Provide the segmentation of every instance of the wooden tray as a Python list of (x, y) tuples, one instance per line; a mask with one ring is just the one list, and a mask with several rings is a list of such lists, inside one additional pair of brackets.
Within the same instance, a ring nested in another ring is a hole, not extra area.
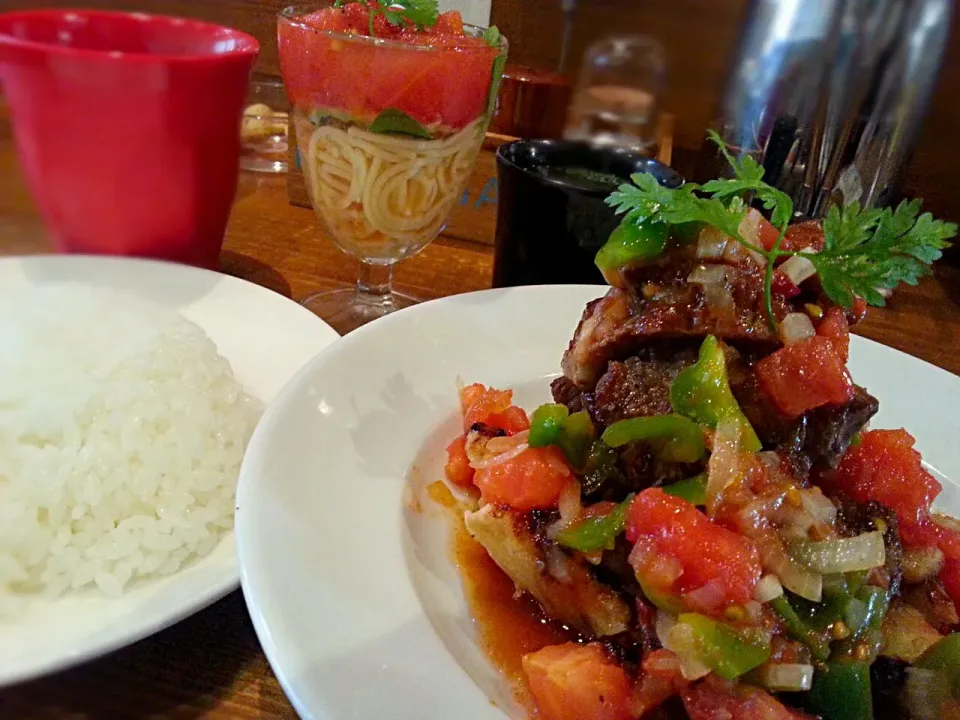
[[(477, 159), (471, 178), (459, 202), (454, 208), (443, 232), (445, 236), (492, 246), (494, 242), (497, 210), (497, 179), (496, 150), (502, 144), (517, 139), (510, 136), (493, 133), (487, 133), (483, 147)], [(288, 129), (289, 142), (287, 186), (289, 199), (292, 204), (307, 207), (311, 205), (300, 166), (294, 127), (291, 122)], [(670, 165), (672, 154), (673, 115), (663, 114), (660, 121), (660, 141), (657, 159), (666, 164)]]

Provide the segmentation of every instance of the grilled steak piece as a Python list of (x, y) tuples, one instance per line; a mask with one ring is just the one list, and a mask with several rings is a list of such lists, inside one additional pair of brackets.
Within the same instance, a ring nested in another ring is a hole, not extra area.
[[(772, 350), (780, 345), (780, 340), (770, 328), (765, 315), (762, 269), (755, 265), (739, 266), (703, 263), (695, 259), (669, 257), (659, 263), (627, 271), (628, 290), (611, 289), (606, 296), (588, 304), (562, 362), (564, 373), (571, 383), (590, 391), (610, 362), (629, 358), (651, 341), (687, 338), (698, 340), (711, 334), (729, 343)], [(722, 288), (723, 303), (709, 302), (705, 286), (686, 280), (697, 267), (723, 276), (713, 289)], [(775, 294), (773, 307), (776, 318), (781, 320), (792, 308), (782, 296)]]

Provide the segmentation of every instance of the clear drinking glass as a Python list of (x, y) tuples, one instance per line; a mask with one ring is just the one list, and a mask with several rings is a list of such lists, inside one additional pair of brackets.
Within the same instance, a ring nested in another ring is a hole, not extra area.
[[(333, 3), (287, 8), (278, 17), (278, 35), (281, 70), (287, 91), (302, 171), (315, 213), (340, 249), (362, 261), (355, 288), (321, 292), (303, 303), (342, 333), (416, 301), (392, 291), (393, 264), (419, 252), (440, 233), (454, 204), (462, 194), (482, 145), (490, 115), (494, 67), (501, 68), (508, 44), (501, 36), (493, 46), (480, 37), (484, 29), (464, 25), (464, 37), (457, 39), (433, 31), (390, 38), (344, 32), (322, 12)], [(379, 24), (383, 34), (396, 31)]]
[(278, 78), (262, 77), (254, 77), (251, 81), (241, 124), (241, 146), (240, 169), (258, 172), (283, 173), (287, 172), (288, 132), (288, 103), (282, 82)]
[(624, 147), (636, 152), (655, 153), (658, 142), (658, 104), (665, 83), (666, 67), (662, 46), (650, 37), (636, 35), (606, 37), (592, 45), (585, 54), (578, 83), (570, 109), (565, 134), (568, 139), (587, 140), (599, 145)]

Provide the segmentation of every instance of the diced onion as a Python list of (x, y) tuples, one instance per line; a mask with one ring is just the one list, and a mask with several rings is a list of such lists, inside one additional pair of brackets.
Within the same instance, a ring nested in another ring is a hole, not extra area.
[(791, 345), (802, 341), (814, 336), (816, 332), (810, 317), (804, 313), (788, 313), (779, 324), (778, 331), (780, 338), (785, 345)]
[(807, 691), (811, 690), (814, 671), (813, 665), (807, 664), (785, 664), (768, 664), (763, 666), (756, 671), (756, 678), (761, 685), (769, 690), (785, 692), (790, 691)]
[(499, 454), (505, 452), (513, 448), (522, 443), (527, 442), (529, 431), (524, 430), (513, 435), (496, 437), (491, 438), (487, 441), (486, 448), (490, 453)]
[(751, 249), (747, 248), (747, 252), (749, 256), (753, 259), (756, 264), (761, 267), (766, 267), (767, 262), (767, 258), (762, 255), (756, 251)]
[(701, 259), (719, 259), (723, 256), (725, 247), (731, 239), (724, 233), (709, 225), (700, 232), (698, 239), (696, 255)]
[(830, 499), (825, 496), (819, 488), (812, 488), (801, 493), (801, 501), (805, 510), (809, 513), (819, 522), (832, 526), (835, 522), (837, 514), (837, 508)]
[(471, 467), (476, 470), (480, 470), (504, 463), (516, 457), (528, 449), (528, 444), (524, 442), (504, 452), (497, 455), (492, 455), (484, 459), (470, 462)]
[(869, 570), (883, 565), (885, 561), (885, 550), (883, 536), (879, 531), (873, 531), (849, 538), (834, 538), (829, 540), (797, 543), (791, 546), (790, 553), (794, 558), (816, 572), (823, 574), (830, 574)]
[(779, 455), (776, 451), (764, 451), (757, 453), (757, 459), (758, 459), (768, 468), (776, 469), (780, 467), (781, 463), (781, 459)]
[(712, 516), (719, 505), (725, 489), (742, 475), (742, 458), (739, 446), (741, 428), (739, 423), (735, 420), (724, 418), (717, 425), (712, 451), (708, 464), (708, 478), (706, 490), (706, 504), (708, 515)]
[(706, 302), (710, 309), (716, 313), (733, 313), (733, 296), (727, 281), (727, 266), (717, 264), (715, 265), (699, 265), (689, 274), (687, 281), (692, 284), (697, 284), (702, 286)]
[(816, 274), (816, 269), (812, 262), (807, 258), (798, 255), (791, 257), (778, 268), (798, 287), (802, 282)]
[(704, 664), (699, 655), (697, 639), (691, 626), (683, 623), (678, 623), (673, 617), (659, 610), (655, 624), (657, 635), (663, 647), (673, 652), (679, 660), (682, 676), (690, 682), (701, 678), (710, 673), (710, 668)]
[(904, 698), (906, 706), (910, 708), (912, 720), (939, 720), (947, 716), (944, 712), (946, 704), (952, 702), (949, 678), (943, 673), (937, 671), (913, 667), (908, 667), (906, 671), (907, 676), (904, 688)]
[(775, 575), (767, 574), (760, 579), (755, 587), (754, 596), (757, 601), (761, 603), (765, 603), (783, 595), (783, 589), (781, 584)]
[(714, 612), (718, 610), (725, 604), (726, 586), (725, 578), (720, 577), (716, 577), (695, 590), (685, 593), (682, 597), (690, 607), (701, 611)]
[(558, 500), (559, 519), (547, 527), (547, 537), (554, 540), (558, 533), (574, 524), (581, 516), (583, 512), (581, 497), (581, 487), (578, 481), (574, 480), (567, 483), (561, 491)]
[(572, 583), (572, 578), (570, 574), (570, 559), (559, 546), (552, 544), (548, 544), (544, 552), (544, 558), (548, 574), (563, 584), (568, 584)]
[(760, 544), (761, 561), (765, 569), (775, 574), (786, 589), (812, 602), (820, 602), (822, 598), (823, 580), (820, 574), (815, 573), (789, 556), (778, 539), (772, 538)]

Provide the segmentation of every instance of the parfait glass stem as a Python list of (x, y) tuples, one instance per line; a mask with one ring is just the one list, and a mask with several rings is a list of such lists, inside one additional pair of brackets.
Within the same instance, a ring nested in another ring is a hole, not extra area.
[(356, 285), (356, 303), (374, 311), (388, 312), (394, 308), (394, 302), (392, 285), (393, 279), (393, 263), (374, 263), (361, 260), (360, 269)]

